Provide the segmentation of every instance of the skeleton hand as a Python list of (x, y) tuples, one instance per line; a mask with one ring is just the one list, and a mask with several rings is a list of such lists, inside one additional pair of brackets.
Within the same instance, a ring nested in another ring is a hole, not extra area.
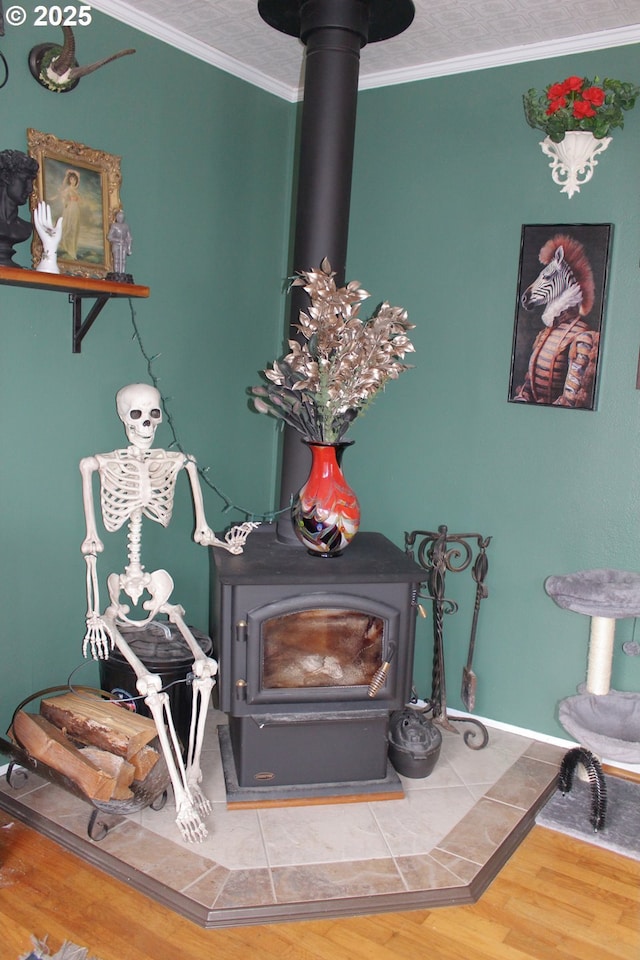
[(224, 541), (218, 539), (213, 531), (208, 527), (203, 527), (196, 529), (194, 536), (194, 540), (198, 543), (205, 546), (216, 546), (227, 550), (233, 554), (241, 554), (243, 551), (243, 547), (250, 532), (260, 524), (256, 522), (247, 522), (233, 527), (225, 534)]
[(59, 273), (56, 257), (56, 253), (61, 239), (62, 231), (62, 217), (58, 218), (57, 223), (53, 225), (50, 206), (41, 200), (34, 211), (34, 224), (43, 246), (43, 254), (36, 270)]
[(225, 535), (225, 546), (228, 551), (233, 554), (239, 554), (243, 552), (244, 545), (250, 533), (261, 524), (258, 522), (245, 522), (241, 524), (233, 526)]
[(83, 656), (87, 657), (88, 651), (90, 649), (93, 660), (101, 659), (108, 659), (110, 650), (113, 648), (113, 638), (105, 621), (98, 614), (94, 613), (87, 616), (86, 620), (87, 628), (83, 643)]

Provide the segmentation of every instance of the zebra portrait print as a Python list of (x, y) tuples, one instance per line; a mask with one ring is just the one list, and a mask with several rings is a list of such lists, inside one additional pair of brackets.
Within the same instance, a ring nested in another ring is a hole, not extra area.
[(513, 344), (509, 398), (511, 402), (594, 410), (595, 406), (598, 364), (600, 354), (602, 319), (611, 230), (610, 224), (578, 225), (524, 226), (522, 232), (519, 281)]

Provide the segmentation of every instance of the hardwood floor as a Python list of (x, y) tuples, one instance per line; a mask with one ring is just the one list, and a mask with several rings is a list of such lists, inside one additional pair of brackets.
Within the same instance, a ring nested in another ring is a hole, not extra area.
[(16, 960), (31, 949), (31, 934), (41, 938), (48, 934), (48, 948), (54, 953), (65, 939), (89, 948), (101, 960), (262, 960), (397, 960), (411, 956), (448, 960), (637, 960), (640, 955), (640, 863), (536, 826), (476, 905), (370, 916), (210, 930), (203, 930), (91, 866), (0, 811), (0, 960)]

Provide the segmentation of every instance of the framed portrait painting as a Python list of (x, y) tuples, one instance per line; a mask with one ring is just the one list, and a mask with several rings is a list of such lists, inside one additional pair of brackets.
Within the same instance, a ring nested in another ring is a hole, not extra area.
[[(62, 216), (62, 235), (58, 251), (58, 265), (62, 273), (78, 277), (103, 278), (113, 269), (110, 245), (106, 237), (120, 207), (121, 158), (73, 141), (66, 140), (29, 128), (27, 132), (28, 153), (39, 163), (39, 170), (30, 199), (32, 212), (41, 200), (49, 204), (54, 222)], [(32, 258), (34, 269), (39, 262), (42, 254), (42, 243), (35, 230), (32, 245)]]
[(519, 268), (508, 401), (516, 403), (595, 410), (608, 270), (612, 233), (612, 224), (539, 224), (522, 226)]

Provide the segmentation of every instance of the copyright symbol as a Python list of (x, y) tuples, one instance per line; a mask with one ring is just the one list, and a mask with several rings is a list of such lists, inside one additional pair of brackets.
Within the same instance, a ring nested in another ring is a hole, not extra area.
[(14, 26), (20, 26), (24, 24), (27, 18), (27, 13), (25, 9), (17, 4), (8, 8), (5, 12), (5, 19), (8, 24)]

